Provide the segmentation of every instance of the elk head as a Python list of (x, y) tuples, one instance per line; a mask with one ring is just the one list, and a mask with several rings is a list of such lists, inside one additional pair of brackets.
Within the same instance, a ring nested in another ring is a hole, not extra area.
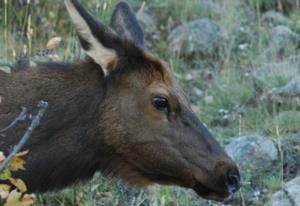
[(223, 200), (239, 188), (240, 175), (236, 165), (224, 151), (207, 128), (200, 122), (191, 108), (189, 102), (176, 82), (167, 66), (156, 57), (151, 54), (145, 49), (143, 32), (137, 21), (133, 12), (126, 2), (120, 2), (115, 8), (111, 22), (111, 27), (104, 26), (85, 10), (77, 0), (65, 0), (66, 7), (76, 28), (81, 44), (87, 55), (102, 70), (106, 88), (105, 96), (99, 108), (101, 112), (98, 124), (99, 129), (103, 135), (101, 143), (108, 147), (112, 148), (113, 157), (109, 166), (111, 172), (119, 177), (127, 183), (136, 186), (146, 186), (153, 183), (181, 186), (194, 189), (197, 194), (205, 198), (217, 200)]

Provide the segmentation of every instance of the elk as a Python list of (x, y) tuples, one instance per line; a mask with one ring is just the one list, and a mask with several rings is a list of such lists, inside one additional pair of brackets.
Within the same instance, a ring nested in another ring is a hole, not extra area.
[[(240, 177), (237, 166), (222, 148), (208, 129), (200, 121), (192, 110), (189, 102), (172, 75), (167, 65), (149, 52), (145, 45), (144, 34), (132, 10), (126, 2), (119, 2), (114, 9), (110, 27), (102, 24), (94, 17), (76, 0), (64, 0), (65, 5), (77, 32), (82, 47), (87, 57), (74, 63), (42, 63), (20, 70), (14, 71), (10, 74), (0, 72), (0, 93), (2, 100), (0, 107), (0, 128), (5, 126), (18, 115), (21, 105), (34, 112), (36, 103), (41, 99), (49, 102), (49, 107), (41, 123), (24, 147), (29, 153), (25, 156), (26, 170), (14, 174), (25, 181), (30, 192), (42, 192), (60, 189), (77, 182), (91, 178), (95, 172), (99, 171), (106, 175), (119, 178), (126, 184), (130, 186), (145, 187), (152, 184), (174, 185), (192, 189), (201, 197), (221, 201), (239, 189)], [(0, 150), (8, 153), (11, 146), (15, 145), (28, 123), (20, 122), (15, 128), (7, 132), (5, 138), (1, 137)]]

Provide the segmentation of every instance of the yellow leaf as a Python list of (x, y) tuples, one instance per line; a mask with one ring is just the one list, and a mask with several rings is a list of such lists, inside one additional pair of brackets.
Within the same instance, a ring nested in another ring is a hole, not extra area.
[(6, 184), (0, 184), (0, 191), (9, 191), (11, 186)]
[(21, 206), (20, 199), (20, 198), (22, 194), (23, 193), (18, 192), (17, 190), (13, 190), (9, 195), (4, 206)]
[(19, 179), (15, 179), (11, 178), (9, 179), (12, 185), (13, 184), (19, 191), (23, 193), (27, 191), (27, 188), (23, 180)]
[(25, 170), (24, 164), (25, 166), (25, 161), (19, 157), (17, 156), (15, 156), (10, 163), (8, 167), (11, 171)]
[[(3, 152), (0, 152), (0, 163), (1, 163), (5, 160), (5, 156), (4, 156)], [(1, 102), (1, 95), (0, 97), (0, 104)]]
[(62, 40), (62, 38), (60, 37), (55, 37), (51, 39), (48, 41), (46, 48), (47, 46), (47, 49), (54, 49), (58, 47)]
[(21, 205), (24, 206), (29, 206), (33, 204), (34, 202), (33, 198), (35, 197), (33, 195), (29, 195), (27, 194), (22, 198)]
[(11, 186), (6, 184), (0, 184), (0, 196), (2, 199), (6, 199), (8, 197), (10, 188), (11, 188)]

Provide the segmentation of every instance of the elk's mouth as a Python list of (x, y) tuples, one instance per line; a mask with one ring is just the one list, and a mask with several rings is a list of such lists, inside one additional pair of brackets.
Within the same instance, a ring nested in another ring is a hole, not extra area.
[(192, 189), (200, 196), (206, 199), (218, 201), (223, 201), (228, 198), (231, 194), (227, 192), (224, 192), (216, 191), (212, 189), (205, 186), (199, 182), (197, 182), (193, 187)]

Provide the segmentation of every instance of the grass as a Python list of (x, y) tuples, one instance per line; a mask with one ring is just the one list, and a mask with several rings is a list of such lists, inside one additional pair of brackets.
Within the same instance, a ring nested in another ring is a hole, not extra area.
[(264, 185), (272, 191), (274, 192), (278, 190), (281, 186), (282, 182), (282, 177), (274, 176), (266, 176), (268, 177), (264, 177), (262, 181)]
[[(143, 4), (156, 19), (158, 29), (161, 33), (153, 43), (150, 50), (169, 63), (174, 72), (177, 79), (192, 101), (193, 107), (202, 121), (210, 128), (222, 143), (228, 143), (228, 138), (257, 133), (264, 134), (274, 137), (300, 132), (300, 120), (299, 105), (294, 102), (281, 105), (262, 98), (269, 90), (285, 85), (299, 70), (289, 69), (292, 63), (287, 59), (280, 70), (267, 70), (267, 76), (259, 79), (253, 77), (252, 74), (255, 69), (278, 60), (264, 56), (264, 52), (268, 46), (269, 34), (269, 28), (262, 26), (260, 18), (261, 14), (260, 7), (261, 3), (268, 4), (267, 0), (250, 0), (254, 10), (253, 22), (247, 22), (247, 14), (241, 8), (239, 0), (230, 0), (228, 4), (224, 4), (224, 11), (217, 15), (203, 10), (204, 6), (196, 0), (183, 1), (179, 0), (147, 0), (143, 2), (135, 0), (128, 1), (138, 10)], [(63, 41), (57, 52), (63, 60), (71, 61), (82, 56), (75, 32), (66, 13), (61, 0), (44, 1), (36, 0), (34, 4), (28, 4), (24, 0), (24, 6), (20, 7), (17, 1), (0, 1), (0, 60), (0, 64), (14, 61), (15, 57), (34, 53), (39, 49), (45, 49), (48, 40), (56, 36), (62, 37)], [(209, 60), (201, 60), (196, 56), (192, 59), (187, 59), (167, 52), (167, 32), (165, 28), (168, 20), (173, 19), (173, 27), (180, 23), (189, 21), (205, 15), (215, 19), (228, 34), (219, 52), (216, 63)], [(110, 181), (98, 174), (91, 181), (74, 186), (60, 192), (36, 196), (36, 206), (61, 205), (130, 205), (132, 191), (125, 191), (115, 182)], [(155, 186), (157, 187), (136, 192), (136, 205), (199, 205), (199, 200), (191, 191), (172, 187)], [(94, 0), (88, 0), (83, 3), (100, 19), (105, 23), (109, 23), (112, 10), (116, 0), (111, 1), (107, 0), (100, 1)], [(282, 173), (270, 175), (262, 174), (259, 186), (272, 192), (281, 187)], [(300, 31), (300, 11), (293, 11), (291, 15), (291, 28), (295, 31)], [(245, 172), (244, 177), (244, 182), (249, 182), (253, 174)], [(245, 204), (243, 199), (236, 198), (235, 206)], [(199, 97), (195, 95), (195, 88), (202, 91), (203, 95)], [(246, 50), (240, 50), (239, 46), (245, 43), (249, 44)], [(242, 193), (249, 189), (252, 185), (246, 185)], [(192, 73), (193, 79), (185, 77)], [(290, 73), (281, 71), (285, 67)], [(243, 27), (247, 27), (249, 31), (243, 31)], [(213, 205), (210, 201), (205, 205)]]

